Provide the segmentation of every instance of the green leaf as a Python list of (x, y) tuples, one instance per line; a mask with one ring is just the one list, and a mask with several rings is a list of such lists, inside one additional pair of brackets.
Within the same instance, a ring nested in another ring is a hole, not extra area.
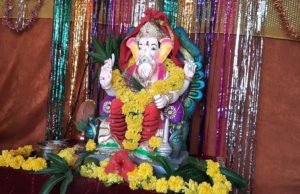
[(89, 52), (85, 52), (90, 56), (94, 58), (92, 59), (96, 62), (98, 62), (102, 63), (107, 59), (104, 55), (103, 53), (99, 53)]
[(116, 59), (118, 59), (119, 55), (119, 50), (117, 40), (116, 38), (112, 38), (112, 52), (115, 53)]
[(112, 40), (112, 47), (113, 51), (118, 50), (118, 46), (117, 39), (116, 38), (112, 38), (111, 42)]
[(207, 164), (205, 160), (199, 160), (193, 157), (191, 157), (189, 156), (184, 162), (184, 163), (189, 164), (195, 167), (196, 169), (201, 170), (201, 171), (206, 173), (207, 168)]
[(226, 176), (226, 177), (233, 185), (235, 187), (239, 189), (245, 188), (248, 184), (248, 181), (241, 176), (235, 172), (229, 169), (224, 167), (220, 167), (220, 170), (222, 174)]
[(69, 166), (65, 166), (60, 164), (55, 163), (51, 162), (53, 163), (50, 163), (50, 167), (52, 167), (52, 166), (61, 170), (62, 173), (64, 173), (71, 168)]
[(101, 48), (100, 44), (95, 36), (92, 36), (92, 41), (97, 53), (99, 53), (103, 52), (102, 48)]
[(68, 164), (65, 159), (62, 158), (56, 154), (50, 153), (49, 154), (48, 152), (47, 157), (50, 158), (48, 159), (54, 163), (52, 164), (62, 168), (63, 169), (68, 170), (69, 168)]
[(180, 166), (174, 173), (174, 175), (180, 176), (187, 182), (191, 179), (195, 181), (200, 182), (206, 181), (207, 182), (211, 182), (211, 180), (209, 176), (205, 173), (199, 170), (192, 165), (190, 164), (185, 164), (187, 165)]
[(62, 183), (60, 189), (60, 194), (65, 194), (67, 190), (68, 187), (73, 180), (73, 175), (71, 169), (69, 170), (65, 173), (65, 177), (66, 177), (64, 181)]
[(63, 169), (53, 165), (49, 166), (48, 168), (35, 172), (35, 174), (55, 174), (64, 173), (64, 170)]
[(162, 166), (166, 172), (167, 177), (171, 176), (173, 173), (174, 172), (174, 168), (172, 167), (171, 163), (167, 157), (166, 159), (166, 157), (155, 154), (149, 155), (149, 157), (154, 161), (162, 165)]
[(130, 80), (132, 84), (133, 89), (134, 89), (138, 91), (139, 91), (145, 88), (144, 87), (141, 83), (140, 85), (140, 83), (136, 78), (132, 77), (131, 76)]
[(103, 59), (104, 57), (104, 60), (110, 57), (106, 54), (106, 51), (105, 46), (103, 42), (98, 42), (97, 38), (95, 37), (92, 38), (93, 45), (94, 45), (96, 50), (96, 54), (98, 54), (102, 56)]
[(110, 57), (106, 54), (105, 47), (105, 42), (102, 42), (99, 44), (101, 49), (101, 53), (104, 53), (102, 54), (106, 57), (104, 58), (108, 58)]
[(77, 161), (76, 159), (75, 165), (77, 165), (81, 164), (84, 159), (93, 153), (94, 152), (83, 152), (85, 153), (80, 153), (78, 156)]
[(65, 174), (56, 174), (58, 175), (54, 175), (49, 178), (44, 184), (41, 189), (40, 194), (49, 194), (51, 191), (55, 186), (57, 184), (65, 178)]
[(180, 167), (172, 174), (180, 176), (185, 180), (188, 180), (190, 177), (189, 172), (195, 170), (194, 168), (189, 165), (185, 165)]
[(110, 58), (113, 52), (112, 47), (112, 39), (110, 35), (106, 40), (106, 53), (109, 58)]
[(93, 163), (98, 166), (99, 166), (99, 160), (96, 158), (92, 157), (88, 157), (86, 158), (85, 158), (83, 163), (84, 165), (88, 164)]

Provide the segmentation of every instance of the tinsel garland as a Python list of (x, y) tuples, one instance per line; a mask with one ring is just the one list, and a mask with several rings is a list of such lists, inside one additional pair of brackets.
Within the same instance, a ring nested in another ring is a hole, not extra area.
[(66, 71), (68, 66), (69, 37), (71, 16), (71, 1), (67, 0), (55, 0), (54, 3), (53, 25), (52, 44), (51, 69), (50, 77), (51, 85), (49, 93), (48, 107), (47, 124), (46, 135), (46, 139), (61, 139), (63, 136), (63, 122), (64, 114), (65, 92)]
[(170, 24), (171, 27), (174, 28), (176, 27), (177, 19), (178, 6), (178, 2), (177, 0), (173, 1), (175, 0), (165, 0), (164, 2), (163, 11), (166, 15)]
[(115, 13), (115, 6), (116, 2), (113, 0), (109, 0), (108, 8), (107, 23), (108, 27), (107, 30), (107, 34), (109, 34), (113, 32), (114, 32), (115, 20), (114, 21)]
[(34, 23), (38, 16), (38, 14), (42, 4), (42, 0), (37, 0), (37, 2), (33, 9), (29, 12), (31, 12), (31, 16), (30, 14), (29, 19), (25, 19), (25, 17), (26, 9), (27, 5), (25, 0), (19, 0), (18, 4), (18, 8), (17, 17), (16, 21), (13, 23), (10, 18), (11, 17), (10, 14), (15, 6), (13, 6), (13, 1), (11, 0), (6, 0), (3, 18), (2, 24), (6, 26), (11, 30), (18, 32), (20, 32), (28, 28)]
[(196, 17), (194, 25), (195, 26), (194, 35), (194, 41), (193, 41), (195, 45), (199, 48), (200, 42), (200, 33), (201, 29), (202, 15), (202, 9), (203, 11), (202, 7), (201, 0), (197, 0), (196, 16), (194, 17)]
[[(85, 51), (88, 51), (91, 43), (92, 22), (93, 1), (93, 0), (87, 0), (87, 14), (86, 12), (84, 35), (85, 35), (84, 40), (84, 45)], [(90, 95), (89, 86), (89, 81), (90, 73), (89, 69), (85, 71), (85, 100), (89, 99), (89, 93)], [(85, 55), (84, 65), (88, 65), (88, 59), (89, 61), (88, 55)], [(93, 84), (92, 82), (91, 84)]]
[(75, 2), (73, 12), (73, 28), (72, 35), (71, 39), (72, 43), (70, 55), (70, 65), (68, 70), (69, 72), (69, 86), (70, 90), (68, 94), (68, 106), (66, 106), (67, 111), (68, 109), (69, 116), (65, 134), (70, 137), (72, 133), (71, 128), (74, 118), (75, 112), (78, 107), (79, 99), (82, 99), (82, 94), (84, 94), (84, 100), (88, 100), (93, 93), (92, 91), (94, 83), (89, 81), (91, 80), (90, 75), (95, 77), (95, 71), (92, 65), (88, 65), (90, 60), (86, 54), (82, 59), (80, 52), (84, 47), (84, 50), (88, 51), (91, 44), (91, 37), (93, 17), (92, 13), (94, 4), (93, 0), (79, 0)]
[[(200, 48), (203, 44), (203, 54), (204, 58), (203, 59), (205, 79), (206, 85), (209, 85), (210, 71), (211, 67), (212, 49), (214, 38), (214, 34), (216, 23), (217, 14), (218, 0), (210, 0), (212, 1), (204, 0), (197, 0), (197, 15), (196, 17), (199, 23), (194, 25), (199, 25), (199, 35), (194, 37), (195, 42)], [(204, 126), (204, 122), (200, 125), (198, 141), (200, 151), (204, 149), (202, 148), (208, 145), (205, 141), (207, 138), (204, 130), (202, 130), (203, 126)], [(206, 98), (203, 98), (203, 104), (200, 108), (200, 116), (205, 119), (207, 115), (207, 110), (205, 105), (206, 103)], [(200, 33), (203, 33), (203, 39), (200, 39)], [(204, 89), (204, 94), (206, 97), (207, 90), (208, 89)]]
[(72, 41), (72, 47), (70, 53), (71, 54), (70, 59), (69, 74), (70, 84), (70, 91), (68, 101), (70, 108), (69, 120), (71, 119), (73, 112), (74, 106), (74, 100), (76, 97), (74, 94), (76, 79), (78, 77), (77, 73), (78, 69), (80, 47), (81, 47), (83, 42), (84, 36), (85, 23), (87, 15), (88, 0), (77, 0), (74, 5), (73, 30), (71, 39)]
[(147, 8), (151, 9), (149, 8), (153, 9), (160, 10), (161, 5), (160, 7), (159, 4), (160, 3), (156, 1), (156, 0), (148, 0)]
[(178, 10), (181, 10), (179, 16), (180, 14), (178, 26), (184, 27), (188, 34), (191, 35), (192, 31), (193, 31), (194, 25), (192, 25), (194, 20), (195, 20), (195, 13), (197, 9), (197, 4), (192, 1), (180, 1), (179, 5), (177, 5), (181, 8)]
[[(261, 35), (261, 29), (267, 9), (266, 6), (266, 0), (247, 0), (247, 3), (239, 2), (238, 9), (238, 15), (234, 57), (232, 67), (231, 89), (229, 95), (228, 115), (227, 120), (227, 154), (229, 167), (233, 168), (243, 176), (248, 176), (249, 180), (248, 189), (251, 193), (254, 168), (254, 151), (255, 145), (256, 123), (258, 103), (260, 76), (263, 42)], [(254, 35), (258, 35), (259, 36), (254, 38)], [(241, 57), (239, 51), (241, 50)]]
[[(121, 17), (123, 18), (122, 22), (122, 26), (123, 25), (121, 29), (123, 34), (127, 32), (127, 30), (131, 27), (131, 23), (132, 13), (131, 15), (132, 9), (132, 1), (125, 1), (123, 5), (122, 6), (123, 8), (121, 9), (125, 10), (129, 10), (127, 11), (129, 12), (125, 11), (125, 17)], [(123, 11), (122, 13), (124, 13)]]
[(286, 31), (287, 35), (296, 40), (298, 39), (299, 41), (300, 37), (300, 32), (295, 29), (295, 27), (290, 24), (287, 14), (287, 9), (283, 4), (283, 0), (273, 0), (274, 4), (275, 7), (278, 13), (279, 19), (280, 17), (281, 25), (285, 31)]
[[(92, 36), (97, 37), (98, 35), (98, 30), (99, 24), (98, 26), (99, 18), (99, 13), (101, 5), (101, 0), (93, 0), (93, 4), (92, 23)], [(88, 93), (88, 97), (89, 99), (93, 99), (94, 97), (94, 87), (95, 83), (96, 73), (95, 68), (96, 70), (95, 64), (92, 64), (92, 59), (90, 58), (88, 59), (89, 69), (89, 75)], [(91, 42), (89, 50), (91, 51), (94, 47), (94, 46)]]
[(146, 6), (146, 0), (133, 0), (133, 11), (132, 15), (133, 13), (132, 20), (132, 26), (136, 27), (140, 22), (146, 9), (145, 10)]
[(212, 1), (206, 0), (201, 0), (203, 1), (205, 10), (204, 15), (204, 41), (203, 39), (204, 45), (204, 61), (206, 65), (204, 67), (206, 81), (209, 77), (211, 65), (211, 50), (213, 42), (214, 32), (215, 24), (216, 12), (216, 8), (218, 4), (218, 0), (210, 0)]
[[(218, 95), (217, 119), (216, 137), (215, 154), (217, 157), (220, 156), (221, 148), (221, 137), (222, 139), (224, 128), (223, 130), (225, 116), (226, 108), (226, 104), (225, 97), (227, 93), (225, 82), (225, 65), (227, 61), (227, 57), (226, 53), (228, 53), (227, 50), (230, 46), (229, 44), (230, 34), (229, 32), (231, 23), (232, 11), (235, 7), (234, 6), (235, 4), (230, 1), (226, 1), (225, 12), (224, 28), (222, 48), (222, 62), (220, 75), (220, 79)], [(229, 68), (228, 72), (230, 72), (230, 65)], [(230, 73), (227, 74), (230, 75)]]

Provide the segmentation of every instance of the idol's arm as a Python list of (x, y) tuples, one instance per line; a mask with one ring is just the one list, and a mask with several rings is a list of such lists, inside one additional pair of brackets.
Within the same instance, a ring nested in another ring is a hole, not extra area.
[(101, 72), (99, 77), (99, 81), (102, 88), (103, 89), (104, 89), (109, 96), (115, 96), (116, 93), (112, 86), (112, 67), (114, 63), (115, 59), (114, 53), (113, 55), (112, 53), (112, 58), (105, 60), (104, 64), (101, 68)]

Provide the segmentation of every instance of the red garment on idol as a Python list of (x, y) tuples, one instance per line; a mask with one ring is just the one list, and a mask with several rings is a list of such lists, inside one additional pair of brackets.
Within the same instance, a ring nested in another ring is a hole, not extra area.
[[(110, 122), (110, 127), (111, 133), (119, 142), (120, 143), (124, 140), (126, 131), (127, 129), (127, 125), (125, 121), (125, 115), (122, 114), (122, 109), (123, 103), (118, 99), (114, 99), (111, 104), (110, 117), (109, 116)], [(160, 126), (161, 122), (159, 109), (158, 109), (153, 102), (146, 107), (144, 114), (144, 117), (142, 125), (143, 125), (141, 136), (141, 142), (148, 140), (153, 136), (156, 134), (157, 130)]]

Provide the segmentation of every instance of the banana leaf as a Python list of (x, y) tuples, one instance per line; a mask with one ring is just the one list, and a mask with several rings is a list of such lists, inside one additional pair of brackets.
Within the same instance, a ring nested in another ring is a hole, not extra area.
[(89, 52), (85, 52), (90, 56), (91, 56), (94, 62), (97, 62), (102, 63), (107, 59), (109, 58), (107, 57), (102, 53)]
[(94, 36), (92, 38), (92, 42), (95, 48), (96, 52), (96, 53), (100, 54), (101, 52), (102, 56), (104, 56), (105, 58), (109, 58), (108, 57), (106, 54), (105, 47), (103, 43), (98, 42), (97, 38)]
[(199, 160), (193, 157), (191, 157), (189, 156), (184, 162), (185, 164), (189, 164), (191, 165), (197, 169), (205, 173), (206, 173), (207, 168), (207, 164), (205, 160)]
[(35, 172), (35, 174), (57, 174), (64, 173), (65, 171), (65, 170), (55, 165), (50, 165), (48, 168)]
[(94, 154), (94, 152), (82, 152), (84, 153), (80, 153), (78, 156), (77, 160), (75, 161), (75, 165), (78, 165), (82, 163), (82, 161), (92, 154)]
[(212, 181), (210, 177), (204, 172), (201, 171), (193, 166), (194, 165), (189, 164), (185, 164), (185, 165), (179, 167), (179, 168), (172, 174), (176, 176), (180, 176), (187, 182), (191, 179), (200, 183), (201, 182), (205, 181), (209, 183), (212, 183)]
[(241, 176), (235, 172), (229, 169), (224, 167), (220, 167), (220, 170), (223, 175), (225, 175), (228, 180), (232, 183), (234, 187), (238, 188), (240, 191), (240, 189), (244, 189), (248, 184), (248, 181)]
[(65, 178), (61, 184), (60, 189), (60, 194), (65, 194), (69, 185), (70, 185), (73, 180), (73, 176), (71, 168), (70, 170), (68, 170), (65, 174)]
[(48, 153), (47, 156), (52, 163), (52, 164), (49, 165), (53, 165), (58, 167), (66, 171), (63, 172), (66, 172), (69, 168), (68, 164), (65, 159), (62, 158), (56, 154), (50, 153)]
[(108, 57), (111, 57), (112, 52), (113, 54), (113, 50), (112, 39), (110, 35), (106, 40), (106, 46), (105, 44), (106, 52), (106, 53)]
[(49, 194), (51, 191), (55, 186), (56, 185), (65, 178), (65, 174), (57, 174), (52, 176), (44, 183), (44, 184), (41, 189), (40, 194)]
[(171, 176), (174, 172), (175, 169), (173, 168), (171, 163), (167, 157), (166, 159), (166, 157), (155, 154), (151, 154), (150, 156), (149, 154), (149, 158), (155, 162), (156, 162), (161, 165), (164, 169), (166, 173), (167, 178), (168, 177)]

